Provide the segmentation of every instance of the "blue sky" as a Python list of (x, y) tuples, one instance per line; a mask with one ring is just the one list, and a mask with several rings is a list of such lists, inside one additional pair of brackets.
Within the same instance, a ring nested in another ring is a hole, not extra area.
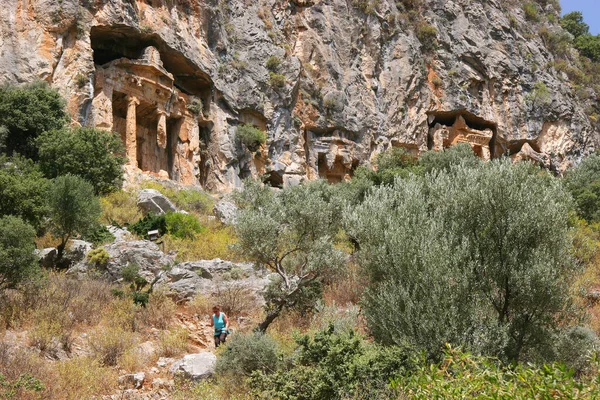
[(593, 34), (600, 34), (600, 0), (560, 0), (563, 14), (573, 11), (581, 11), (584, 17), (584, 21), (590, 26), (590, 32)]

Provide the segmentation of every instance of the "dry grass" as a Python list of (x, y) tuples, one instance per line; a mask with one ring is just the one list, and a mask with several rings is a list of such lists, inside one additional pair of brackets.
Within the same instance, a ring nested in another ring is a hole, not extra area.
[(29, 399), (43, 399), (48, 398), (47, 382), (50, 381), (47, 378), (49, 371), (44, 361), (36, 354), (30, 351), (12, 346), (6, 343), (0, 342), (0, 398)]
[(131, 298), (125, 297), (121, 298), (116, 298), (108, 305), (103, 314), (103, 325), (119, 328), (125, 331), (134, 332), (139, 331), (141, 325), (137, 317), (140, 307), (132, 302)]
[(202, 294), (198, 293), (187, 305), (188, 309), (192, 315), (197, 315), (201, 318), (206, 315), (212, 315), (212, 308), (214, 304), (214, 300)]
[(177, 260), (180, 262), (211, 259), (218, 258), (230, 260), (235, 260), (238, 258), (231, 247), (236, 241), (233, 229), (230, 227), (224, 226), (217, 222), (207, 220), (203, 225), (207, 226), (207, 229), (192, 239), (180, 239), (167, 235), (163, 236), (165, 252), (172, 251), (177, 251)]
[(138, 208), (135, 194), (127, 191), (119, 191), (117, 192), (111, 193), (101, 198), (102, 215), (100, 221), (105, 224), (110, 225), (115, 225), (123, 226), (131, 224), (142, 218), (142, 214)]
[(140, 319), (144, 325), (163, 330), (168, 328), (171, 324), (176, 311), (176, 305), (167, 295), (167, 291), (161, 288), (159, 288), (150, 295), (148, 305), (140, 310)]
[(332, 282), (324, 288), (323, 297), (327, 305), (337, 304), (344, 306), (358, 303), (362, 295), (364, 290), (367, 286), (368, 282), (367, 278), (361, 273), (358, 266), (350, 263), (346, 269), (339, 278)]
[(162, 332), (159, 339), (158, 350), (158, 355), (162, 357), (175, 357), (180, 356), (187, 352), (188, 348), (188, 343), (189, 333), (184, 327), (177, 327), (170, 330)]
[(110, 366), (114, 366), (118, 364), (122, 355), (134, 347), (137, 341), (136, 334), (121, 327), (117, 327), (108, 325), (97, 328), (95, 332), (90, 335), (89, 342), (91, 348), (95, 356), (103, 365)]
[(97, 359), (92, 357), (80, 357), (58, 363), (56, 367), (56, 381), (52, 383), (55, 386), (53, 398), (68, 400), (73, 400), (97, 398), (102, 395), (107, 395), (112, 393), (115, 389), (117, 377), (114, 369), (103, 367)]
[(61, 239), (54, 236), (49, 232), (47, 232), (42, 236), (35, 238), (36, 248), (40, 249), (49, 248), (54, 248), (58, 246), (61, 242)]
[(246, 316), (252, 314), (259, 306), (254, 292), (246, 286), (246, 285), (234, 282), (223, 282), (215, 281), (215, 291), (213, 301), (221, 306), (221, 308), (229, 317), (240, 316)]

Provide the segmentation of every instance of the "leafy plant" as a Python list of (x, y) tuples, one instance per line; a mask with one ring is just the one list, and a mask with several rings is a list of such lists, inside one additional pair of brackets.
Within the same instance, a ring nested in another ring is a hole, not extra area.
[(281, 59), (278, 57), (274, 55), (273, 55), (269, 57), (266, 63), (266, 66), (269, 70), (274, 72), (277, 71), (281, 63)]
[(272, 72), (269, 72), (269, 84), (274, 88), (282, 88), (284, 87), (286, 82), (286, 78), (284, 75)]
[(34, 276), (37, 272), (39, 268), (34, 251), (35, 247), (34, 240), (35, 236), (35, 232), (33, 228), (18, 217), (10, 216), (5, 216), (0, 218), (0, 293), (7, 288), (14, 287), (18, 284)]
[(152, 213), (148, 213), (148, 214), (129, 227), (130, 231), (141, 237), (148, 239), (148, 232), (154, 230), (158, 230), (160, 235), (164, 235), (167, 231), (166, 221), (166, 217), (164, 214), (158, 215)]
[(266, 142), (266, 136), (264, 132), (250, 124), (241, 124), (236, 129), (236, 135), (243, 144), (251, 151), (256, 151), (260, 146)]
[(193, 215), (181, 213), (167, 213), (165, 216), (165, 221), (167, 232), (177, 238), (193, 238), (204, 229), (196, 217)]

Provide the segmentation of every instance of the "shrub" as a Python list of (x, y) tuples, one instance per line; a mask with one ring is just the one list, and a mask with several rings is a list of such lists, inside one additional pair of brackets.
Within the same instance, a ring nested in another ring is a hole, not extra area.
[(268, 58), (266, 65), (267, 69), (268, 69), (273, 72), (277, 71), (281, 63), (281, 59), (278, 57), (274, 55), (273, 55)]
[(115, 237), (108, 229), (105, 225), (95, 224), (95, 226), (91, 228), (88, 232), (83, 235), (83, 239), (90, 242), (95, 245), (101, 245), (110, 243), (114, 241)]
[(104, 366), (114, 366), (118, 364), (119, 359), (125, 352), (127, 350), (134, 346), (135, 342), (135, 337), (133, 333), (120, 327), (110, 326), (106, 326), (99, 328), (89, 336), (89, 344), (94, 354)]
[(419, 161), (425, 173), (443, 172), (448, 173), (452, 171), (454, 167), (461, 165), (468, 167), (476, 167), (482, 164), (481, 159), (476, 156), (469, 144), (465, 143), (460, 143), (438, 152), (430, 151), (423, 153)]
[(560, 25), (566, 30), (570, 33), (576, 38), (585, 35), (589, 35), (589, 26), (584, 22), (582, 13), (578, 11), (575, 11), (564, 15), (561, 19)]
[(52, 382), (54, 389), (57, 393), (57, 398), (68, 400), (88, 399), (103, 395), (111, 395), (115, 390), (114, 385), (117, 378), (116, 371), (110, 368), (102, 366), (96, 358), (83, 356), (74, 358), (69, 360), (58, 362), (56, 368), (56, 380)]
[(533, 90), (526, 96), (526, 101), (534, 107), (544, 107), (550, 105), (552, 100), (550, 92), (548, 88), (544, 82), (538, 82), (534, 84)]
[(49, 371), (44, 362), (37, 354), (31, 351), (2, 342), (0, 342), (0, 398), (5, 399), (44, 399), (48, 393), (48, 384), (47, 379)]
[(83, 178), (93, 185), (96, 194), (104, 194), (120, 189), (122, 182), (122, 165), (126, 160), (122, 155), (124, 151), (124, 147), (118, 134), (94, 128), (64, 128), (43, 133), (37, 140), (40, 165), (41, 169), (48, 178), (54, 178), (61, 175), (72, 174)]
[(539, 21), (538, 9), (537, 5), (533, 2), (528, 2), (524, 4), (523, 5), (523, 12), (524, 10), (526, 20), (535, 22)]
[(44, 219), (48, 213), (48, 209), (46, 201), (47, 193), (50, 181), (46, 179), (33, 162), (20, 157), (8, 157), (0, 155), (0, 198), (0, 216), (11, 215), (18, 216), (36, 228), (39, 232), (43, 226)]
[(378, 341), (388, 344), (410, 342), (427, 351), (430, 356), (437, 357), (443, 343), (452, 343), (512, 361), (518, 360), (526, 353), (529, 358), (544, 358), (549, 341), (557, 328), (556, 317), (569, 318), (569, 279), (576, 268), (571, 258), (568, 215), (570, 206), (569, 196), (560, 186), (559, 182), (528, 164), (513, 165), (507, 161), (493, 161), (476, 168), (459, 165), (449, 172), (396, 181), (392, 187), (379, 187), (368, 196), (364, 203), (348, 213), (350, 231), (359, 244), (361, 265), (370, 277), (370, 284), (363, 301), (363, 309), (370, 331)]
[(154, 291), (150, 294), (148, 302), (145, 308), (141, 311), (141, 315), (140, 317), (146, 326), (154, 327), (160, 329), (167, 329), (171, 324), (172, 319), (176, 312), (176, 304), (168, 297), (168, 293), (164, 290), (160, 289)]
[(97, 267), (101, 267), (103, 268), (107, 266), (109, 259), (109, 255), (105, 248), (98, 248), (90, 251), (87, 255), (89, 262), (93, 264)]
[(200, 115), (201, 112), (203, 112), (204, 106), (202, 100), (198, 98), (193, 98), (190, 103), (186, 107), (188, 111), (195, 115)]
[(7, 128), (6, 146), (8, 154), (15, 152), (28, 158), (37, 159), (37, 148), (34, 140), (45, 131), (61, 129), (68, 122), (68, 116), (65, 110), (65, 102), (56, 89), (52, 89), (44, 82), (37, 82), (21, 86), (7, 86), (0, 89), (0, 126)]
[(167, 213), (165, 216), (165, 224), (168, 233), (177, 238), (194, 238), (197, 234), (202, 232), (204, 228), (201, 225), (196, 216), (190, 214), (178, 213)]
[(195, 189), (184, 189), (176, 191), (164, 193), (162, 193), (174, 202), (178, 208), (191, 212), (196, 212), (202, 214), (207, 214), (211, 212), (214, 204), (212, 197), (203, 191)]
[(216, 367), (217, 374), (230, 374), (240, 376), (249, 376), (255, 371), (259, 371), (265, 373), (271, 373), (276, 371), (279, 363), (278, 350), (278, 344), (271, 336), (259, 333), (236, 333), (227, 344), (226, 349), (218, 357)]
[(33, 228), (17, 217), (10, 216), (0, 217), (0, 292), (7, 288), (14, 287), (20, 283), (35, 276), (39, 269), (36, 257), (34, 253), (35, 247), (35, 232)]
[(200, 233), (194, 239), (185, 238), (181, 239), (168, 235), (163, 236), (164, 249), (166, 252), (173, 251), (177, 251), (177, 259), (179, 262), (218, 258), (232, 260), (240, 258), (232, 248), (236, 241), (235, 234), (232, 227), (227, 226), (223, 226), (213, 222), (209, 223), (207, 229)]
[(187, 351), (188, 347), (187, 341), (190, 333), (183, 327), (176, 327), (176, 328), (166, 331), (161, 332), (158, 345), (158, 355), (161, 357), (176, 357), (182, 355)]
[(222, 310), (229, 316), (246, 315), (252, 310), (256, 309), (257, 304), (255, 296), (252, 290), (245, 285), (232, 282), (228, 282), (226, 283), (217, 283), (215, 296), (216, 300), (220, 305)]
[(416, 30), (416, 34), (422, 46), (425, 51), (431, 51), (435, 49), (437, 45), (437, 29), (431, 25), (426, 22), (422, 21), (417, 25)]
[(125, 226), (132, 224), (142, 218), (142, 214), (137, 206), (135, 195), (129, 192), (123, 191), (117, 191), (104, 196), (100, 200), (102, 212), (100, 219), (101, 222), (108, 225)]
[(567, 172), (564, 182), (575, 200), (578, 214), (588, 222), (595, 222), (600, 221), (600, 155), (591, 155), (583, 159), (579, 166)]
[(129, 227), (129, 230), (139, 236), (146, 239), (148, 238), (148, 232), (152, 230), (158, 230), (161, 235), (163, 235), (167, 232), (166, 221), (166, 215), (156, 215), (148, 212), (148, 214)]
[(249, 124), (244, 124), (238, 126), (236, 130), (236, 137), (251, 151), (256, 151), (260, 146), (266, 142), (266, 136), (264, 132), (257, 128)]
[(285, 86), (286, 82), (286, 78), (284, 75), (272, 72), (269, 72), (269, 83), (271, 87), (276, 88), (282, 88)]
[(99, 201), (95, 196), (93, 186), (82, 178), (74, 175), (69, 174), (55, 179), (48, 195), (48, 200), (50, 211), (51, 222), (55, 235), (61, 238), (61, 242), (57, 248), (57, 257), (60, 261), (64, 249), (68, 241), (74, 234), (84, 234), (94, 227), (101, 213)]

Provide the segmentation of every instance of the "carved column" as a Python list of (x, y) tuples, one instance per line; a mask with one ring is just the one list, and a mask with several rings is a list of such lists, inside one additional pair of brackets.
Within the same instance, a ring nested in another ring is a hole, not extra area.
[(166, 116), (166, 112), (162, 110), (157, 110), (158, 114), (157, 138), (157, 143), (160, 148), (166, 149), (167, 145), (167, 131)]
[(126, 142), (125, 144), (127, 157), (129, 162), (132, 166), (138, 167), (137, 156), (137, 133), (136, 110), (138, 104), (139, 106), (139, 100), (133, 96), (128, 96), (128, 106), (126, 120)]

